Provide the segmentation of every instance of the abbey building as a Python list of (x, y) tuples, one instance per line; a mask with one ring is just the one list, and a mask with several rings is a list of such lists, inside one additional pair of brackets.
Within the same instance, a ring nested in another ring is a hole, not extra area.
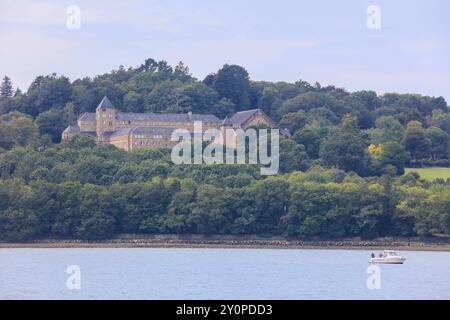
[(104, 97), (98, 106), (95, 113), (85, 113), (78, 120), (76, 125), (70, 125), (62, 134), (62, 139), (66, 140), (78, 135), (85, 135), (94, 137), (99, 144), (112, 144), (119, 148), (129, 151), (138, 149), (161, 148), (170, 148), (178, 142), (171, 141), (172, 132), (177, 129), (185, 129), (191, 132), (194, 130), (194, 123), (200, 121), (202, 124), (203, 130), (216, 129), (223, 131), (226, 129), (246, 129), (253, 126), (259, 126), (263, 125), (271, 128), (275, 127), (273, 121), (260, 109), (247, 110), (235, 113), (232, 117), (222, 120), (211, 114), (192, 114), (191, 112), (184, 114), (156, 113), (123, 113), (118, 111), (107, 97)]

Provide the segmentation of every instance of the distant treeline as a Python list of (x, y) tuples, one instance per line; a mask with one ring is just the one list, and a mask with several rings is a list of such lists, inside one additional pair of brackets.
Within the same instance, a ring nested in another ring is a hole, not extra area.
[[(449, 185), (447, 181), (425, 182), (412, 174), (403, 176), (405, 166), (435, 165), (450, 166), (449, 153), (450, 115), (446, 101), (441, 97), (391, 93), (379, 95), (371, 91), (348, 92), (344, 89), (299, 81), (294, 83), (251, 81), (244, 67), (227, 65), (200, 81), (192, 77), (187, 67), (181, 63), (173, 68), (165, 62), (148, 59), (139, 67), (126, 69), (122, 67), (107, 74), (71, 81), (66, 77), (53, 74), (36, 78), (26, 92), (13, 89), (12, 80), (5, 76), (0, 86), (0, 239), (17, 240), (49, 236), (91, 238), (106, 238), (120, 232), (169, 233), (192, 233), (277, 234), (293, 237), (319, 237), (399, 235), (425, 235), (449, 233), (450, 218)], [(127, 153), (110, 146), (96, 146), (93, 140), (82, 138), (59, 144), (62, 130), (84, 112), (93, 112), (105, 94), (123, 112), (177, 112), (212, 113), (222, 118), (237, 111), (259, 107), (275, 120), (279, 128), (290, 130), (291, 137), (281, 139), (280, 176), (263, 179), (259, 174), (259, 168), (251, 166), (175, 166), (170, 161), (167, 149)]]

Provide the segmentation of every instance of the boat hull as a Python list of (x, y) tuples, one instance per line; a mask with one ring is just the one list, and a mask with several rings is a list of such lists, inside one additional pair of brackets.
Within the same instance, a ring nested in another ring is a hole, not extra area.
[(406, 260), (406, 258), (402, 257), (395, 257), (391, 258), (373, 258), (369, 260), (369, 263), (374, 264), (404, 264), (404, 263)]

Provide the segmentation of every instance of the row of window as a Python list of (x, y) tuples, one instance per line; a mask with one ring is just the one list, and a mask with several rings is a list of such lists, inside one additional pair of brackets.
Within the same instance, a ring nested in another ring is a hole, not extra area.
[[(181, 124), (178, 122), (169, 122), (171, 123), (166, 122), (162, 122), (144, 121), (134, 121), (136, 122), (128, 121), (121, 121), (121, 124), (124, 125), (130, 125), (134, 124), (138, 125), (165, 126), (178, 126)], [(217, 126), (217, 123), (202, 122), (202, 125), (205, 126), (213, 126), (213, 127)], [(181, 123), (182, 125), (187, 126), (191, 126), (191, 123)]]
[[(163, 139), (163, 135), (152, 135), (152, 138), (155, 139)], [(143, 139), (146, 137), (143, 135), (134, 135), (134, 138), (137, 139)]]
[(134, 142), (134, 145), (137, 146), (163, 146), (166, 144), (162, 141), (140, 141), (138, 142)]

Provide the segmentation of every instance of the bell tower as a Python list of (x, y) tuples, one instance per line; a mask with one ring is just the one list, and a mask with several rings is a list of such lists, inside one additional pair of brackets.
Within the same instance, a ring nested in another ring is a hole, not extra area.
[(105, 132), (111, 132), (116, 130), (116, 112), (115, 108), (109, 99), (105, 96), (102, 100), (98, 106), (96, 110), (96, 119), (97, 141), (100, 143), (105, 142), (104, 135)]

